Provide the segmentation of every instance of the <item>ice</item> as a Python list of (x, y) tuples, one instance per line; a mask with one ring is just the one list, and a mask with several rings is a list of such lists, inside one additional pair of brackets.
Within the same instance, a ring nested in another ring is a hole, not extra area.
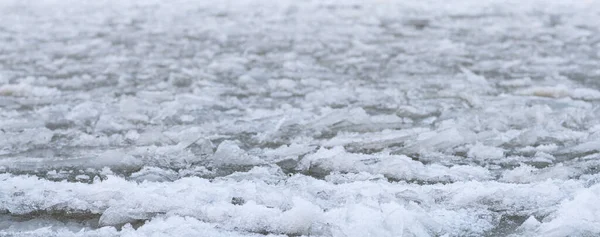
[(139, 166), (143, 163), (138, 159), (121, 151), (117, 150), (108, 150), (99, 155), (93, 162), (93, 164), (99, 167), (113, 167), (117, 166), (122, 167), (135, 166)]
[(454, 127), (450, 127), (452, 128), (441, 129), (437, 131), (424, 132), (419, 134), (414, 140), (408, 142), (404, 149), (405, 149), (411, 152), (419, 152), (425, 150), (444, 150), (452, 148), (461, 145), (473, 142), (475, 139), (475, 134), (472, 132), (467, 130), (461, 129)]
[(31, 84), (22, 83), (20, 84), (12, 84), (4, 85), (0, 86), (0, 96), (26, 97), (47, 97), (60, 96), (60, 91), (56, 89), (52, 88), (38, 87), (30, 85)]
[(525, 232), (525, 233), (533, 231), (538, 228), (541, 223), (533, 216), (530, 216), (526, 221), (521, 224), (517, 230), (517, 231), (521, 232)]
[[(121, 231), (117, 231), (114, 227), (105, 227), (94, 230), (85, 231), (85, 229), (75, 230), (68, 228), (56, 228), (44, 227), (34, 230), (21, 231), (12, 236), (32, 236), (36, 237), (59, 236), (87, 237), (98, 236), (125, 236), (129, 237), (146, 236), (163, 236), (165, 235), (181, 237), (188, 236), (213, 236), (218, 237), (222, 236), (233, 237), (239, 236), (242, 237), (252, 237), (265, 236), (260, 234), (242, 233), (231, 231), (226, 231), (220, 230), (215, 224), (208, 224), (192, 217), (187, 217), (174, 216), (170, 217), (158, 217), (136, 230), (130, 225), (125, 225)], [(12, 232), (8, 232), (0, 231), (0, 234), (13, 234)], [(279, 236), (277, 235), (267, 235), (270, 236)]]
[(401, 155), (397, 156), (382, 154), (364, 155), (348, 153), (341, 147), (335, 147), (331, 149), (321, 148), (315, 153), (307, 156), (301, 160), (299, 167), (303, 170), (310, 172), (321, 172), (324, 174), (332, 171), (343, 172), (368, 172), (374, 174), (382, 174), (392, 179), (405, 180), (436, 181), (451, 181), (467, 179), (477, 179), (484, 180), (489, 178), (487, 170), (482, 169), (475, 167), (469, 167), (455, 166), (450, 168), (439, 165), (423, 165), (422, 163), (414, 161), (408, 157)]
[(581, 170), (574, 168), (570, 167), (566, 167), (561, 164), (557, 164), (556, 166), (544, 168), (539, 170), (534, 167), (524, 164), (512, 170), (505, 171), (502, 176), (501, 180), (508, 182), (525, 183), (529, 183), (551, 179), (558, 179), (567, 180), (574, 177), (581, 175)]
[(457, 236), (600, 236), (597, 206), (600, 165), (600, 91), (599, 48), (600, 1), (541, 0), (373, 1), (317, 1), (267, 0), (201, 1), (114, 0), (92, 1), (53, 0), (33, 1), (0, 0), (0, 197), (0, 236)]
[[(358, 181), (337, 185), (303, 176), (288, 177), (286, 182), (269, 184), (258, 182), (254, 179), (232, 182), (227, 179), (217, 180), (213, 182), (198, 178), (184, 178), (168, 183), (145, 182), (137, 184), (110, 175), (107, 180), (86, 184), (73, 185), (69, 183), (45, 181), (35, 178), (12, 177), (4, 175), (2, 179), (2, 193), (13, 196), (10, 202), (2, 203), (1, 210), (9, 210), (13, 213), (24, 213), (67, 210), (74, 213), (83, 212), (102, 213), (100, 225), (115, 225), (140, 220), (154, 220), (164, 216), (189, 216), (208, 223), (219, 223), (220, 228), (228, 230), (243, 229), (250, 232), (260, 232), (267, 231), (272, 233), (326, 235), (340, 233), (375, 233), (394, 236), (403, 233), (410, 235), (437, 234), (468, 235), (485, 232), (494, 226), (495, 220), (499, 215), (483, 208), (480, 214), (491, 217), (466, 224), (451, 220), (455, 218), (477, 218), (466, 214), (473, 208), (491, 203), (493, 209), (504, 210), (511, 215), (533, 211), (543, 216), (549, 212), (546, 208), (553, 205), (557, 207), (572, 191), (584, 189), (582, 185), (575, 182), (544, 181), (539, 183), (523, 185), (471, 182), (425, 187), (406, 184), (394, 184), (383, 181)], [(240, 197), (247, 201), (241, 207), (229, 203), (233, 197)], [(15, 189), (4, 184), (18, 182), (21, 188)], [(518, 207), (524, 203), (532, 210), (522, 210)], [(437, 208), (451, 204), (446, 210)], [(357, 211), (364, 213), (360, 215), (351, 214)], [(364, 214), (372, 217), (364, 220)], [(356, 223), (364, 223), (360, 229)]]
[(519, 91), (518, 94), (545, 97), (555, 98), (570, 97), (574, 99), (589, 100), (596, 100), (600, 99), (600, 91), (588, 88), (569, 88), (564, 85), (558, 85), (551, 87), (533, 87)]
[(467, 154), (470, 157), (481, 160), (490, 159), (502, 159), (504, 156), (504, 150), (500, 148), (494, 147), (486, 146), (480, 143), (476, 143), (475, 145), (470, 148)]
[(497, 84), (504, 87), (522, 87), (529, 86), (533, 83), (532, 82), (531, 78), (524, 78), (522, 79), (517, 79), (502, 81)]
[(600, 209), (593, 203), (596, 203), (600, 194), (600, 185), (595, 185), (586, 189), (578, 191), (575, 195), (573, 199), (563, 202), (552, 220), (543, 223), (539, 226), (538, 231), (539, 234), (545, 236), (560, 236), (569, 235), (588, 236), (600, 234)]
[(215, 166), (236, 166), (255, 165), (263, 163), (261, 160), (248, 154), (237, 145), (234, 141), (227, 140), (220, 143), (215, 152), (211, 158)]
[(135, 180), (141, 182), (145, 181), (156, 182), (163, 182), (176, 180), (178, 178), (178, 174), (174, 171), (170, 170), (166, 170), (154, 167), (143, 167), (141, 170), (131, 174), (130, 177), (131, 180)]

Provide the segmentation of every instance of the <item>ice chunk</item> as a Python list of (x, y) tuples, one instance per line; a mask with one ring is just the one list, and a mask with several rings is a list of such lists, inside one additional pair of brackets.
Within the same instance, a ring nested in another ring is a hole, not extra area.
[(136, 131), (134, 130), (130, 130), (126, 133), (125, 138), (126, 139), (130, 141), (134, 142), (138, 139), (140, 138), (140, 134)]
[(528, 86), (532, 84), (532, 82), (530, 78), (524, 78), (522, 79), (518, 79), (502, 81), (498, 83), (500, 86), (507, 87), (523, 87)]
[[(406, 236), (435, 236), (440, 230), (434, 227), (436, 223), (431, 219), (419, 208), (414, 205), (405, 206), (392, 202), (388, 203), (376, 204), (371, 205), (357, 204), (350, 205), (347, 209), (335, 209), (330, 211), (326, 214), (326, 218), (332, 223), (336, 223), (332, 231), (332, 236)], [(346, 220), (341, 222), (338, 220)]]
[(594, 140), (596, 141), (591, 141), (583, 142), (571, 147), (565, 149), (559, 152), (562, 154), (574, 153), (579, 154), (586, 153), (594, 151), (599, 151), (600, 149), (600, 140)]
[(506, 171), (505, 171), (501, 180), (510, 182), (523, 183), (531, 182), (531, 176), (532, 176), (535, 169), (534, 167), (527, 165), (522, 165), (512, 170)]
[(102, 104), (91, 102), (83, 102), (73, 107), (65, 117), (70, 120), (80, 124), (88, 123), (91, 124), (93, 120), (95, 122), (100, 115), (102, 110)]
[(557, 85), (559, 86), (551, 87), (533, 87), (517, 91), (517, 94), (524, 95), (531, 95), (535, 96), (544, 97), (558, 98), (565, 97), (569, 95), (569, 89), (564, 85)]
[(467, 143), (473, 142), (476, 137), (474, 133), (470, 131), (465, 129), (460, 129), (455, 127), (451, 127), (446, 129), (441, 129), (437, 131), (426, 132), (419, 134), (417, 138), (414, 141), (408, 142), (404, 149), (405, 150), (410, 152), (433, 151), (443, 151), (450, 148)]
[(119, 166), (120, 167), (136, 167), (141, 166), (142, 162), (138, 159), (122, 151), (118, 150), (108, 150), (99, 155), (98, 157), (93, 160), (92, 164), (96, 166), (102, 167), (106, 166), (111, 167)]
[(10, 153), (16, 150), (23, 149), (27, 149), (28, 147), (46, 145), (51, 142), (54, 132), (44, 127), (40, 128), (25, 129), (18, 132), (0, 132), (0, 153), (7, 152), (5, 153)]
[(462, 67), (460, 67), (460, 69), (468, 81), (474, 84), (485, 86), (489, 85), (485, 77), (474, 73), (470, 70), (466, 68)]
[(158, 167), (144, 167), (139, 171), (131, 174), (130, 177), (133, 180), (141, 182), (142, 181), (162, 182), (169, 181), (173, 181), (177, 179), (179, 174), (175, 172), (175, 171), (157, 168)]
[(574, 99), (589, 100), (599, 100), (600, 98), (600, 91), (588, 88), (579, 88), (575, 89), (570, 92), (570, 96)]
[(341, 146), (347, 145), (352, 148), (369, 149), (380, 149), (396, 145), (402, 144), (412, 138), (421, 133), (429, 132), (429, 128), (421, 128), (417, 127), (417, 128), (398, 130), (385, 130), (380, 132), (364, 133), (338, 133), (338, 135), (321, 143), (326, 147)]
[(504, 150), (501, 148), (496, 147), (486, 146), (480, 143), (477, 143), (469, 149), (468, 153), (468, 156), (478, 160), (498, 160), (503, 158), (504, 156)]
[(270, 87), (275, 90), (285, 90), (290, 91), (294, 89), (294, 86), (295, 88), (297, 84), (295, 81), (288, 79), (280, 79), (276, 80), (269, 80), (268, 83), (269, 87)]
[(24, 83), (19, 84), (8, 84), (0, 86), (0, 96), (28, 97), (47, 97), (58, 96), (61, 94), (59, 90), (52, 88), (34, 86)]
[(145, 212), (141, 212), (134, 210), (130, 210), (112, 207), (110, 207), (103, 212), (99, 219), (98, 224), (100, 226), (116, 226), (122, 224), (129, 223), (141, 220), (148, 220), (156, 214)]
[(559, 98), (566, 97), (570, 97), (574, 99), (587, 100), (596, 100), (600, 99), (600, 91), (588, 88), (575, 88), (577, 89), (570, 88), (564, 85), (559, 85), (551, 87), (532, 87), (517, 91), (517, 94), (524, 95), (530, 95), (542, 97)]
[(401, 155), (373, 154), (369, 155), (365, 154), (355, 154), (346, 152), (343, 147), (335, 147), (331, 149), (323, 148), (319, 149), (316, 153), (308, 155), (300, 161), (299, 168), (306, 171), (319, 173), (323, 172), (327, 173), (332, 171), (345, 172), (367, 172), (373, 174), (382, 174), (393, 179), (404, 180), (443, 181), (472, 180), (470, 179), (484, 180), (489, 178), (489, 172), (484, 169), (476, 167), (454, 166), (450, 168), (435, 164), (429, 165), (424, 165), (405, 156)]
[(531, 216), (517, 228), (517, 232), (532, 234), (530, 233), (534, 231), (540, 226), (541, 223), (533, 216)]
[(277, 219), (274, 229), (274, 233), (282, 233), (290, 235), (317, 235), (319, 231), (313, 228), (319, 223), (323, 221), (323, 211), (319, 207), (312, 203), (301, 198), (296, 197), (292, 199), (293, 207), (289, 210), (282, 213)]
[(301, 155), (308, 153), (314, 150), (316, 146), (312, 146), (308, 144), (294, 143), (293, 143), (289, 145), (283, 145), (275, 149), (264, 149), (264, 154), (270, 157), (289, 158), (296, 158)]
[(228, 180), (228, 179), (240, 181), (243, 180), (260, 180), (264, 182), (271, 183), (276, 183), (285, 179), (286, 176), (279, 167), (275, 166), (269, 167), (254, 167), (247, 172), (236, 172), (232, 174), (222, 178)]
[(556, 237), (561, 236), (593, 236), (600, 235), (600, 208), (597, 204), (600, 197), (600, 184), (595, 185), (577, 192), (573, 199), (563, 202), (552, 220), (542, 223), (537, 232), (542, 236)]
[(260, 159), (252, 156), (248, 154), (243, 150), (233, 141), (225, 140), (219, 144), (216, 151), (211, 158), (214, 165), (219, 166), (227, 166), (232, 165), (236, 166), (238, 165), (242, 166), (249, 165), (254, 165), (262, 163)]

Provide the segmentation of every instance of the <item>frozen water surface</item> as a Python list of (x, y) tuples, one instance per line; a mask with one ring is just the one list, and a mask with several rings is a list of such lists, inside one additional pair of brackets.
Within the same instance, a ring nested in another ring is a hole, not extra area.
[(0, 236), (457, 236), (600, 236), (600, 26), (600, 1), (535, 0), (377, 1), (249, 1), (142, 1), (0, 0)]

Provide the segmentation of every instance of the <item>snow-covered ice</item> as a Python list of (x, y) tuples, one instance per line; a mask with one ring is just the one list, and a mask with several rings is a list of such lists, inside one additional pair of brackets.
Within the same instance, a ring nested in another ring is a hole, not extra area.
[(0, 236), (558, 236), (600, 236), (600, 68), (600, 0), (539, 0), (467, 0), (447, 1), (425, 0), (347, 0), (253, 0), (97, 1), (51, 0), (36, 1), (0, 0)]

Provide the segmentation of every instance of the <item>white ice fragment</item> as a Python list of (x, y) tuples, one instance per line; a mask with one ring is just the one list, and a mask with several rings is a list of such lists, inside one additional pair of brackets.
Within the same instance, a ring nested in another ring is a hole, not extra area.
[(577, 154), (590, 152), (592, 151), (596, 151), (600, 150), (600, 140), (594, 140), (596, 141), (591, 141), (580, 143), (572, 147), (568, 148), (560, 152), (565, 154), (568, 153), (577, 153)]
[(109, 150), (104, 152), (92, 161), (92, 164), (96, 166), (102, 167), (106, 166), (107, 167), (123, 166), (128, 167), (134, 167), (139, 166), (143, 163), (134, 157), (123, 152), (118, 150)]
[(504, 156), (504, 150), (501, 148), (489, 146), (484, 145), (480, 143), (477, 143), (471, 147), (468, 152), (467, 155), (472, 158), (479, 160), (498, 160), (503, 158)]
[(430, 116), (434, 119), (436, 118), (435, 116), (431, 116), (432, 115), (436, 114), (438, 112), (437, 108), (436, 108), (432, 106), (426, 106), (417, 108), (413, 106), (407, 105), (402, 105), (398, 106), (397, 114), (400, 116), (417, 118), (420, 117), (428, 117)]
[(194, 121), (195, 117), (190, 115), (181, 115), (180, 118), (181, 121), (184, 122), (190, 122)]
[(288, 158), (292, 158), (296, 159), (299, 156), (308, 153), (313, 150), (315, 149), (315, 147), (305, 143), (293, 143), (289, 145), (283, 145), (275, 149), (271, 149), (267, 148), (263, 149), (264, 154), (269, 157)]
[(82, 133), (77, 137), (73, 140), (73, 144), (79, 146), (99, 147), (111, 145), (110, 144), (109, 138), (104, 135), (94, 135)]
[(407, 207), (394, 202), (388, 203), (368, 203), (350, 204), (347, 208), (333, 209), (325, 214), (326, 220), (335, 226), (331, 230), (333, 236), (436, 236), (439, 230), (434, 227), (437, 223), (427, 216), (422, 209), (412, 206)]
[(98, 119), (92, 121), (92, 126), (95, 121), (95, 126), (93, 127), (94, 131), (101, 132), (120, 132), (129, 129), (134, 129), (135, 127), (116, 115), (114, 114), (100, 114)]
[(91, 178), (87, 175), (78, 175), (74, 178), (77, 180), (82, 181), (86, 181), (90, 179)]
[[(536, 144), (539, 139), (549, 135), (548, 131), (546, 130), (542, 127), (536, 127), (538, 128), (529, 129), (522, 131), (515, 139), (519, 144), (524, 145), (532, 145)], [(541, 121), (544, 118), (540, 118)]]
[(481, 167), (463, 166), (454, 166), (449, 168), (438, 164), (425, 165), (406, 156), (402, 155), (396, 155), (376, 154), (372, 155), (362, 154), (355, 154), (346, 152), (343, 147), (338, 146), (330, 149), (324, 148), (319, 149), (316, 153), (308, 155), (302, 159), (299, 165), (299, 169), (305, 170), (309, 170), (316, 167), (330, 171), (359, 173), (366, 172), (373, 174), (381, 174), (387, 177), (402, 180), (409, 180), (444, 181), (469, 180), (485, 180), (489, 178), (489, 171)]
[(526, 78), (518, 79), (502, 81), (497, 84), (504, 87), (523, 87), (531, 85), (532, 83), (531, 79), (528, 77)]
[(114, 174), (110, 168), (108, 167), (103, 167), (100, 172), (101, 175), (105, 176), (112, 175)]
[(86, 121), (94, 121), (100, 115), (102, 107), (102, 105), (97, 103), (91, 102), (83, 102), (73, 107), (65, 117), (70, 120), (74, 121), (77, 123), (83, 123)]
[(582, 173), (579, 170), (571, 167), (565, 166), (560, 163), (543, 169), (537, 169), (531, 166), (522, 164), (522, 165), (512, 170), (508, 170), (504, 172), (500, 180), (505, 182), (520, 183), (529, 183), (543, 181), (552, 179), (559, 180), (567, 180)]
[(47, 172), (46, 176), (51, 179), (59, 179), (63, 178), (64, 175), (61, 174), (55, 170), (52, 170)]
[(402, 123), (403, 121), (403, 119), (394, 114), (390, 114), (392, 115), (379, 115), (371, 116), (370, 118), (371, 122), (376, 123)]
[(344, 88), (325, 88), (327, 89), (322, 89), (310, 92), (305, 95), (306, 101), (310, 103), (319, 104), (326, 104), (324, 105), (333, 104), (337, 104), (348, 103), (346, 102), (355, 98), (355, 94), (352, 90)]
[(144, 113), (149, 109), (148, 103), (149, 102), (136, 97), (123, 97), (119, 102), (119, 109), (121, 113), (120, 116), (134, 122), (148, 122), (150, 117)]
[(5, 148), (12, 146), (20, 146), (25, 144), (30, 145), (44, 145), (49, 143), (54, 135), (54, 132), (44, 127), (38, 128), (25, 129), (19, 132), (13, 133), (0, 133), (0, 147)]
[(278, 166), (273, 165), (268, 167), (261, 167), (257, 166), (253, 168), (247, 172), (237, 172), (219, 179), (228, 180), (234, 180), (238, 181), (247, 180), (260, 180), (269, 183), (276, 183), (284, 179), (286, 176)]
[(61, 94), (60, 91), (54, 88), (39, 87), (30, 85), (25, 83), (21, 83), (19, 84), (7, 84), (0, 86), (0, 96), (26, 97), (45, 97), (58, 96)]
[(558, 86), (550, 87), (532, 87), (515, 92), (519, 95), (527, 95), (543, 97), (559, 98), (568, 96), (569, 94), (569, 89), (564, 85), (556, 85)]
[(595, 185), (581, 190), (577, 192), (572, 200), (567, 200), (562, 203), (556, 213), (554, 214), (555, 218), (547, 222), (542, 223), (538, 230), (539, 236), (555, 237), (566, 236), (596, 236), (600, 235), (600, 205), (598, 205), (598, 201), (600, 198), (600, 184)]
[(346, 109), (338, 109), (332, 110), (322, 109), (323, 116), (319, 117), (312, 125), (316, 127), (325, 127), (342, 124), (342, 123), (349, 124), (366, 124), (370, 123), (370, 117), (363, 108), (357, 107), (358, 108)]
[(126, 139), (132, 141), (137, 141), (135, 140), (139, 139), (140, 135), (136, 130), (130, 130), (126, 133), (125, 138)]
[(385, 130), (380, 132), (364, 133), (338, 133), (338, 135), (326, 141), (322, 141), (322, 145), (328, 147), (350, 145), (354, 147), (365, 148), (383, 148), (392, 144), (402, 143), (418, 134), (431, 131), (427, 128), (416, 127), (416, 128), (397, 130)]
[(550, 153), (556, 151), (558, 148), (559, 147), (555, 144), (542, 144), (535, 147), (535, 150), (541, 152)]
[(536, 169), (534, 167), (527, 165), (521, 165), (518, 167), (504, 172), (501, 179), (499, 180), (506, 182), (523, 183), (527, 183), (531, 182), (532, 178), (531, 177)]
[(225, 140), (218, 146), (216, 151), (211, 158), (214, 164), (218, 166), (229, 165), (255, 165), (261, 163), (261, 160), (255, 157), (249, 155), (234, 142), (235, 141)]
[(143, 146), (144, 145), (152, 145), (166, 143), (172, 142), (171, 141), (168, 136), (165, 135), (161, 130), (157, 129), (149, 129), (139, 134), (138, 140), (137, 138), (136, 140), (136, 144)]
[(150, 219), (153, 215), (152, 213), (144, 212), (140, 212), (134, 209), (121, 208), (115, 207), (110, 207), (103, 212), (99, 219), (98, 224), (100, 226), (115, 226), (121, 224), (133, 222), (139, 220), (143, 220)]
[(245, 75), (241, 75), (243, 76), (238, 77), (238, 83), (242, 85), (256, 84), (256, 81), (252, 76), (244, 74)]
[(600, 98), (600, 91), (588, 88), (579, 88), (571, 91), (570, 94), (571, 98), (575, 99), (588, 100), (599, 100)]
[(304, 235), (319, 234), (317, 233), (311, 233), (311, 227), (317, 223), (322, 222), (323, 216), (323, 211), (316, 205), (308, 201), (297, 197), (292, 198), (293, 206), (290, 210), (283, 212), (278, 218), (274, 228), (276, 233), (284, 233), (288, 235)]
[(460, 67), (460, 69), (465, 76), (468, 81), (475, 84), (483, 85), (487, 85), (488, 83), (485, 77), (474, 73), (470, 70), (466, 68), (462, 67)]
[(177, 179), (179, 174), (172, 170), (163, 169), (155, 167), (144, 167), (139, 171), (131, 174), (130, 177), (131, 179), (139, 182), (146, 181), (155, 182), (159, 182), (172, 181)]
[(516, 94), (521, 95), (529, 95), (543, 97), (557, 98), (570, 97), (574, 99), (585, 100), (596, 100), (600, 99), (600, 91), (588, 88), (570, 88), (561, 84), (556, 86), (537, 86), (531, 87), (517, 91)]
[(140, 91), (136, 93), (136, 97), (146, 102), (151, 101), (157, 103), (173, 100), (173, 94), (169, 92), (163, 91)]
[(318, 79), (314, 78), (308, 78), (300, 80), (300, 84), (305, 85), (303, 86), (318, 87), (322, 84), (322, 81)]
[[(440, 129), (436, 131), (425, 132), (418, 135), (418, 136), (415, 140), (408, 142), (405, 149), (411, 152), (432, 151), (441, 151), (460, 145), (473, 142), (477, 136), (473, 132), (465, 129), (461, 129), (456, 127), (451, 127), (455, 125), (450, 124), (447, 129)], [(443, 124), (440, 126), (444, 126)]]
[(285, 90), (290, 91), (294, 89), (297, 85), (298, 84), (294, 81), (290, 79), (272, 79), (267, 81), (268, 84), (271, 89), (278, 90)]
[(351, 173), (347, 173), (333, 172), (325, 177), (325, 180), (334, 184), (350, 183), (358, 181), (380, 180), (385, 180), (385, 177), (381, 174), (373, 174), (366, 172)]
[(517, 228), (517, 231), (529, 232), (534, 230), (540, 226), (541, 222), (537, 220), (534, 216), (531, 216)]

